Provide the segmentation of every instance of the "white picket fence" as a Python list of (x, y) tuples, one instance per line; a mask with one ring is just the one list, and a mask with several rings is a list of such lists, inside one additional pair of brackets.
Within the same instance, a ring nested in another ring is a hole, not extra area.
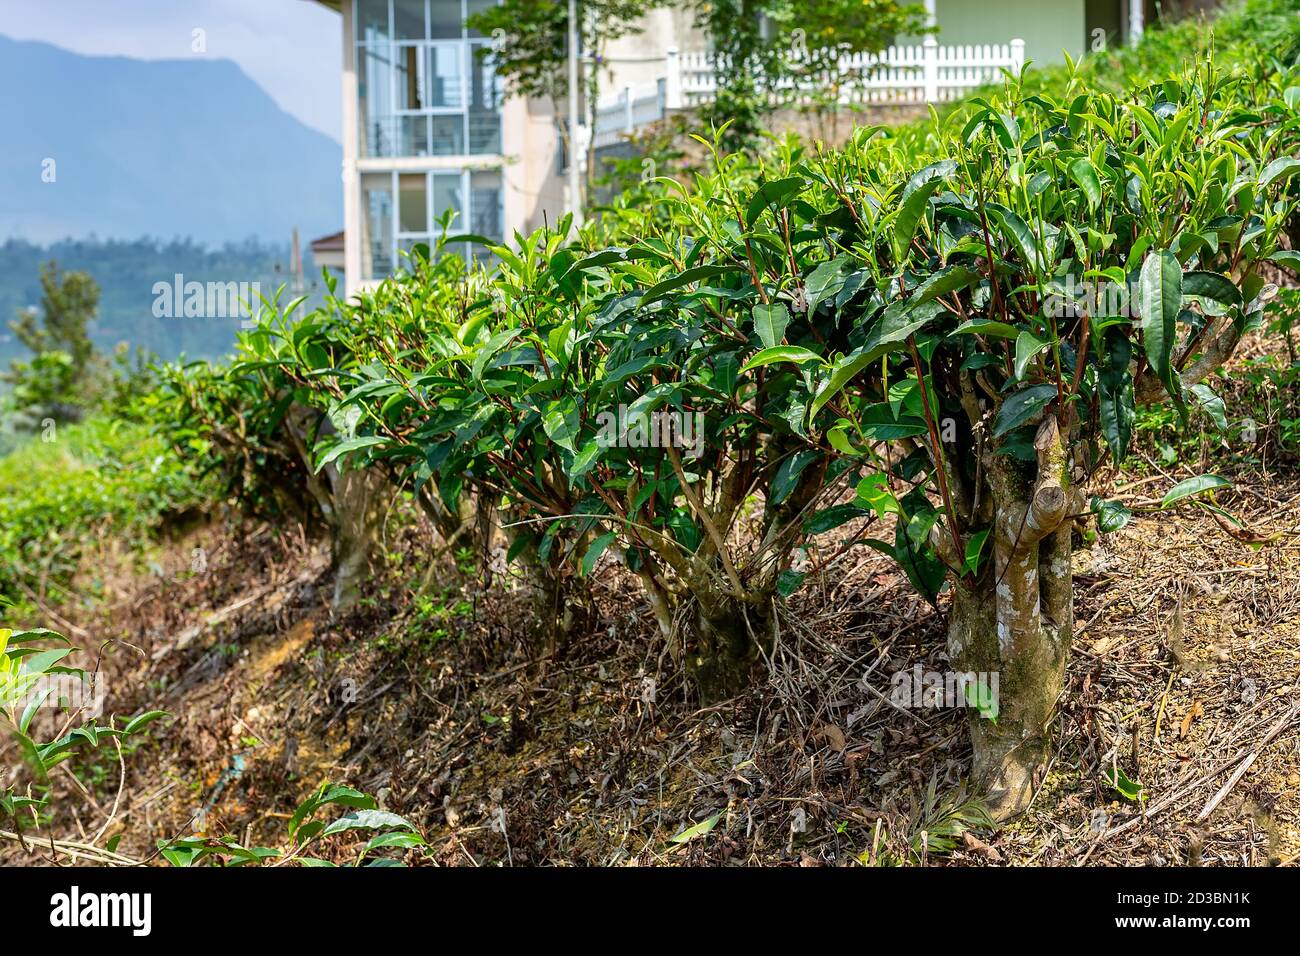
[[(940, 45), (934, 37), (927, 37), (921, 44), (890, 47), (878, 54), (853, 54), (840, 57), (833, 68), (810, 69), (787, 80), (772, 94), (775, 101), (797, 105), (837, 88), (841, 105), (910, 105), (950, 101), (979, 86), (999, 80), (1003, 69), (1018, 73), (1025, 63), (1025, 41), (1016, 38), (1005, 44), (965, 45)], [(597, 148), (613, 145), (673, 111), (695, 107), (714, 98), (717, 86), (717, 68), (712, 54), (667, 52), (662, 74), (653, 85), (629, 86), (599, 101), (595, 113), (595, 144)]]

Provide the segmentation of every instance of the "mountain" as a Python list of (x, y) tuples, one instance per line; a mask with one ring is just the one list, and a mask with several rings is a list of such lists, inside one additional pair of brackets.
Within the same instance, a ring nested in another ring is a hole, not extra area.
[[(146, 61), (124, 57), (84, 56), (44, 43), (0, 38), (0, 197), (0, 239), (17, 238), (41, 244), (95, 234), (101, 238), (190, 237), (204, 244), (247, 239), (282, 242), (297, 225), (305, 242), (342, 226), (341, 145), (290, 116), (231, 61), (204, 59)], [(48, 160), (53, 160), (53, 182), (45, 182)], [(320, 95), (337, 97), (337, 89), (324, 89)]]

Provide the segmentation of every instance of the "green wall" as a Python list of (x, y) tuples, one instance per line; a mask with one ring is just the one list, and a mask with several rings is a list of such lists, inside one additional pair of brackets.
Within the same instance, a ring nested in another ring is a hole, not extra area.
[(937, 38), (941, 44), (1007, 43), (1015, 37), (1026, 42), (1026, 58), (1043, 65), (1063, 62), (1062, 48), (1077, 59), (1083, 51), (1085, 40), (1085, 0), (936, 0), (936, 13), (940, 30)]

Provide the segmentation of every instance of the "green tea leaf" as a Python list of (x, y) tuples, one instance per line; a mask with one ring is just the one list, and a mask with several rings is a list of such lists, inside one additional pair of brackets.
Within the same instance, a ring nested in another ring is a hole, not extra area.
[(725, 814), (725, 810), (721, 810), (695, 825), (686, 828), (671, 838), (669, 842), (675, 844), (685, 844), (698, 837), (709, 834)]
[(1172, 364), (1173, 349), (1176, 341), (1177, 320), (1182, 304), (1182, 269), (1177, 257), (1167, 251), (1149, 253), (1144, 262), (1140, 278), (1140, 288), (1142, 317), (1140, 323), (1143, 335), (1143, 346), (1150, 366), (1175, 402), (1181, 407), (1182, 391)]
[(957, 168), (955, 160), (944, 160), (926, 166), (911, 177), (902, 194), (892, 233), (890, 237), (896, 263), (906, 260), (910, 245), (932, 195)]
[(993, 436), (997, 438), (1033, 420), (1057, 397), (1057, 387), (1051, 384), (1040, 384), (1024, 388), (1012, 394), (1000, 407), (995, 421)]
[(1203, 492), (1226, 487), (1231, 487), (1232, 482), (1219, 476), (1213, 475), (1202, 475), (1183, 480), (1174, 485), (1162, 500), (1160, 507), (1165, 509), (1183, 499)]
[(1096, 170), (1091, 161), (1085, 158), (1077, 159), (1069, 168), (1071, 176), (1085, 194), (1089, 207), (1095, 209), (1101, 201), (1101, 185)]
[(361, 436), (343, 441), (333, 446), (317, 463), (315, 470), (317, 474), (327, 465), (344, 455), (363, 448), (385, 444), (389, 440), (381, 436)]
[(784, 303), (776, 302), (768, 304), (758, 304), (753, 307), (752, 314), (755, 328), (766, 350), (773, 349), (781, 343), (790, 320), (789, 310)]
[(1023, 380), (1027, 366), (1035, 356), (1049, 347), (1050, 343), (1027, 330), (1020, 332), (1016, 340), (1015, 351), (1015, 378)]
[(972, 534), (967, 542), (962, 570), (962, 574), (973, 574), (977, 572), (981, 561), (981, 557), (984, 545), (989, 535), (989, 529), (985, 528)]
[(871, 512), (852, 504), (839, 504), (828, 507), (816, 513), (804, 521), (802, 530), (807, 535), (817, 535), (833, 529), (851, 520), (870, 514)]
[(415, 827), (399, 815), (386, 811), (371, 809), (369, 810), (358, 810), (343, 816), (327, 825), (320, 833), (323, 837), (353, 829), (387, 829), (415, 831)]
[(596, 538), (586, 551), (581, 564), (581, 573), (584, 577), (590, 575), (603, 552), (616, 540), (617, 536), (616, 532), (609, 532)]
[(1274, 182), (1288, 178), (1300, 170), (1300, 159), (1289, 157), (1282, 157), (1271, 162), (1261, 171), (1258, 180), (1258, 188), (1262, 192)]
[(1103, 499), (1095, 495), (1091, 500), (1091, 510), (1097, 517), (1098, 530), (1103, 533), (1112, 533), (1119, 530), (1127, 524), (1132, 516), (1131, 510), (1120, 501)]
[(806, 348), (789, 345), (769, 347), (756, 353), (741, 369), (742, 373), (747, 372), (755, 368), (783, 362), (791, 362), (797, 364), (813, 361), (824, 364), (822, 357)]

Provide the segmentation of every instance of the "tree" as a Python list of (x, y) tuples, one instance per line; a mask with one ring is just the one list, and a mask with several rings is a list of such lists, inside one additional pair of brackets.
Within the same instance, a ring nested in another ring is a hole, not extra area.
[(105, 369), (88, 334), (89, 323), (94, 319), (99, 299), (99, 288), (91, 276), (83, 272), (62, 273), (54, 261), (42, 267), (40, 278), (42, 289), (40, 322), (36, 310), (24, 310), (9, 326), (19, 341), (34, 354), (30, 362), (14, 361), (6, 380), (12, 383), (18, 408), (61, 420), (75, 420), (94, 397), (102, 382)]
[[(339, 347), (340, 337), (330, 324), (364, 320), (365, 314), (334, 299), (334, 279), (327, 280), (333, 312), (320, 311), (307, 321), (297, 321), (302, 296), (280, 308), (280, 290), (259, 310), (257, 327), (241, 335), (233, 361), (220, 370), (203, 361), (161, 367), (161, 401), (173, 426), (164, 432), (180, 457), (195, 462), (203, 473), (213, 472), (224, 481), (224, 491), (250, 513), (286, 517), (325, 529), (330, 538), (334, 586), (330, 609), (337, 614), (355, 607), (372, 563), (386, 502), (381, 493), (390, 476), (382, 469), (343, 471), (333, 460), (347, 449), (355, 423), (337, 409), (332, 395), (318, 385), (325, 375), (350, 379), (356, 375), (349, 352)], [(322, 446), (340, 443), (343, 447), (331, 454)], [(306, 388), (308, 376), (317, 388)]]
[[(803, 304), (810, 327), (791, 322), (774, 361), (800, 369), (810, 412), (834, 408), (821, 433), (837, 450), (877, 464), (858, 489), (863, 504), (896, 517), (895, 541), (871, 544), (895, 556), (916, 587), (932, 602), (950, 588), (948, 651), (959, 672), (1000, 673), (1000, 705), (971, 712), (976, 772), (999, 816), (1024, 808), (1041, 779), (1073, 634), (1071, 549), (1074, 519), (1095, 510), (1104, 531), (1127, 520), (1123, 505), (1090, 497), (1088, 483), (1107, 457), (1120, 462), (1128, 451), (1137, 403), (1170, 402), (1186, 420), (1196, 406), (1217, 402), (1202, 381), (1226, 360), (1245, 331), (1261, 326), (1270, 292), (1261, 267), (1293, 258), (1277, 241), (1296, 204), (1282, 184), (1300, 168), (1280, 118), (1252, 135), (1247, 80), (1201, 68), (1118, 99), (1071, 85), (1062, 100), (1012, 91), (996, 101), (977, 99), (948, 126), (942, 156), (899, 180), (846, 150), (811, 172), (839, 199), (840, 209), (821, 218), (844, 223), (830, 260), (809, 271), (775, 268), (754, 234), (746, 245), (753, 270), (786, 290), (796, 316)], [(807, 221), (799, 209), (802, 188), (782, 185), (777, 234), (796, 235)], [(1169, 502), (1227, 483), (1205, 476), (1171, 491)], [(898, 449), (892, 458), (877, 451), (882, 441)]]
[(697, 6), (697, 23), (709, 38), (713, 53), (716, 90), (713, 100), (701, 109), (701, 119), (715, 127), (727, 126), (722, 146), (732, 152), (753, 146), (762, 131), (762, 117), (768, 108), (769, 79), (780, 76), (782, 58), (779, 46), (768, 41), (763, 28), (763, 14), (769, 3), (765, 0), (700, 0)]
[[(491, 48), (483, 48), (479, 54), (491, 63), (511, 94), (547, 101), (552, 106), (568, 160), (576, 163), (579, 140), (576, 130), (570, 129), (567, 108), (568, 89), (568, 0), (505, 0), (501, 3), (474, 14), (466, 20), (469, 27), (496, 40)], [(600, 92), (599, 72), (609, 42), (639, 31), (637, 20), (665, 0), (579, 0), (579, 49), (586, 64), (582, 93), (587, 126), (590, 132)], [(584, 192), (589, 192), (594, 174), (594, 137), (588, 135)]]
[(850, 54), (879, 52), (901, 34), (917, 36), (930, 31), (923, 6), (885, 0), (696, 0), (697, 22), (710, 39), (716, 60), (717, 95), (704, 112), (717, 126), (730, 122), (724, 145), (730, 151), (750, 146), (762, 131), (762, 117), (774, 108), (789, 103), (811, 111), (817, 118), (822, 139), (834, 139), (843, 88), (864, 78), (860, 71), (848, 70), (842, 61)]

